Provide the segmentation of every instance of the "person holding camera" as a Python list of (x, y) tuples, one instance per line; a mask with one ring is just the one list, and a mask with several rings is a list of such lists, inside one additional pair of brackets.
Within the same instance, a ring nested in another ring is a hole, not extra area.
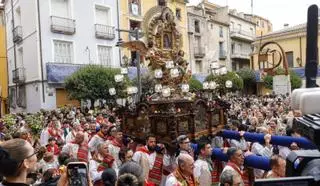
[(4, 179), (0, 185), (1, 186), (27, 186), (28, 182), (27, 175), (32, 172), (36, 171), (37, 165), (36, 167), (37, 161), (37, 151), (32, 147), (30, 143), (22, 139), (14, 139), (1, 143), (0, 148), (0, 175), (4, 175)]

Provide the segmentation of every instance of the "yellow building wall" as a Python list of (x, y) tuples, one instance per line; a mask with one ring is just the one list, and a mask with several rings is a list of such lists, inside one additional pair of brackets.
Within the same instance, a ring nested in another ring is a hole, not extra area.
[[(158, 5), (158, 1), (156, 0), (140, 0), (141, 4), (141, 16), (134, 16), (130, 15), (129, 4), (129, 0), (120, 0), (120, 29), (130, 30), (130, 20), (142, 22), (141, 25), (141, 29), (144, 29), (143, 26), (143, 19), (145, 14), (152, 8)], [(167, 5), (173, 12), (175, 16), (176, 8), (179, 8), (181, 11), (181, 20), (175, 19), (178, 28), (182, 35), (183, 39), (183, 44), (182, 49), (184, 50), (185, 54), (184, 58), (187, 59), (189, 58), (189, 47), (188, 43), (187, 26), (187, 12), (186, 5), (183, 0), (169, 0), (167, 1)], [(125, 43), (125, 41), (129, 41), (129, 34), (124, 32), (120, 33), (120, 37)], [(122, 48), (121, 51), (121, 56), (122, 56), (126, 55), (129, 59), (131, 57), (130, 53), (131, 52), (126, 49)], [(143, 33), (147, 31), (143, 30)]]
[(64, 89), (56, 89), (56, 106), (58, 107), (62, 107), (66, 105), (79, 106), (80, 106), (80, 102), (76, 100), (72, 100), (68, 99), (67, 91)]
[[(262, 40), (261, 44), (262, 44), (269, 41), (274, 41), (276, 42), (283, 48), (284, 52), (288, 52), (292, 51), (293, 53), (293, 68), (300, 67), (300, 66), (297, 60), (297, 58), (300, 58), (302, 63), (302, 67), (305, 66), (306, 54), (306, 36), (300, 36), (302, 37), (296, 36), (298, 37), (288, 38), (289, 39), (274, 38), (263, 40)], [(258, 55), (256, 52), (253, 57), (253, 68), (254, 70), (258, 70), (259, 68), (258, 59)], [(271, 46), (267, 48), (274, 49), (278, 48), (277, 47)], [(318, 46), (320, 46), (320, 40), (318, 40)], [(319, 51), (320, 53), (320, 47), (318, 47)], [(283, 65), (283, 63), (281, 63), (281, 68)], [(259, 43), (257, 46), (258, 46), (259, 49)], [(320, 35), (319, 33), (319, 37), (320, 39)]]
[[(8, 74), (7, 67), (6, 50), (6, 46), (5, 41), (6, 43), (5, 34), (5, 27), (2, 23), (0, 26), (0, 83), (1, 89), (2, 89), (0, 93), (1, 93), (0, 98), (1, 96), (1, 111), (0, 115), (6, 114), (7, 109), (6, 106), (6, 101), (8, 97)], [(2, 19), (1, 17), (0, 19)]]

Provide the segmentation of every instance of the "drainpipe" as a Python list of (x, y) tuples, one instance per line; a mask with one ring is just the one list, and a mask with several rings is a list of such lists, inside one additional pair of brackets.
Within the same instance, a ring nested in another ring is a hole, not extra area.
[[(119, 2), (118, 0), (116, 1), (117, 3), (117, 25), (118, 23), (117, 27), (119, 31), (120, 29), (120, 7)], [(122, 65), (121, 50), (119, 46), (118, 48), (119, 54), (119, 58), (120, 66), (122, 66)], [(121, 36), (120, 37), (120, 32), (118, 32), (118, 42), (119, 40)]]
[[(14, 0), (11, 0), (11, 15), (12, 21), (11, 19), (12, 25), (12, 35), (14, 38), (14, 31), (15, 25), (14, 16), (13, 1)], [(15, 42), (13, 42), (14, 58), (14, 70), (18, 69), (17, 68), (16, 51), (16, 46)], [(15, 96), (17, 99), (18, 95), (18, 85), (19, 84), (15, 83)], [(16, 101), (14, 104), (16, 105)]]
[(40, 11), (40, 2), (41, 1), (37, 0), (37, 4), (38, 22), (39, 36), (38, 34), (39, 40), (39, 50), (40, 60), (41, 76), (42, 92), (43, 103), (45, 103), (45, 92), (44, 88), (45, 89), (44, 83), (43, 60), (42, 49), (42, 45), (41, 28)]
[(302, 40), (300, 36), (299, 38), (299, 47), (300, 45), (299, 49), (300, 47), (300, 52), (298, 53), (300, 53), (301, 67), (302, 65)]

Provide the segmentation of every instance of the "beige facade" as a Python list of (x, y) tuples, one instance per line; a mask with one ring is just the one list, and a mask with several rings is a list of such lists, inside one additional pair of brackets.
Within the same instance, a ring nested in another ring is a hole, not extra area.
[[(186, 5), (187, 1), (183, 0), (119, 0), (120, 4), (120, 10), (119, 14), (120, 24), (120, 29), (128, 30), (132, 30), (138, 28), (142, 30), (142, 32), (146, 33), (149, 25), (144, 25), (144, 20), (148, 19), (153, 15), (161, 10), (161, 6), (165, 6), (169, 7), (175, 16), (175, 20), (177, 24), (177, 27), (182, 36), (182, 49), (185, 53), (184, 59), (189, 59), (189, 48), (187, 30), (187, 14)], [(127, 58), (130, 64), (136, 57), (136, 53), (129, 51), (126, 49), (121, 49), (121, 53), (122, 59)], [(133, 35), (131, 37), (128, 33), (122, 32), (119, 37), (124, 41), (134, 40), (135, 39)], [(142, 37), (141, 40), (146, 41), (146, 37)]]
[(251, 19), (255, 24), (256, 22), (256, 35), (257, 37), (266, 35), (267, 34), (273, 31), (273, 26), (271, 22), (267, 19), (259, 16), (257, 15), (245, 14), (246, 19)]

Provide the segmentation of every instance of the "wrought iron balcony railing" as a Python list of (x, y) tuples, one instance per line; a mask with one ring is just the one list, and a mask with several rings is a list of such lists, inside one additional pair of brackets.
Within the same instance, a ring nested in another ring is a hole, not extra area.
[(204, 57), (205, 55), (205, 49), (202, 47), (194, 47), (194, 56), (197, 57)]
[(51, 16), (51, 30), (53, 33), (57, 33), (69, 35), (73, 35), (75, 33), (76, 29), (76, 27), (75, 20), (67, 18), (60, 17), (56, 16)]
[(96, 38), (105, 39), (113, 40), (115, 37), (115, 28), (111, 26), (99, 24), (95, 24), (95, 34)]
[(22, 68), (16, 68), (16, 69), (12, 71), (12, 82), (18, 84), (24, 83), (25, 81), (25, 68), (21, 67)]
[(23, 40), (22, 27), (20, 26), (16, 26), (13, 30), (13, 42), (15, 43), (19, 43)]

